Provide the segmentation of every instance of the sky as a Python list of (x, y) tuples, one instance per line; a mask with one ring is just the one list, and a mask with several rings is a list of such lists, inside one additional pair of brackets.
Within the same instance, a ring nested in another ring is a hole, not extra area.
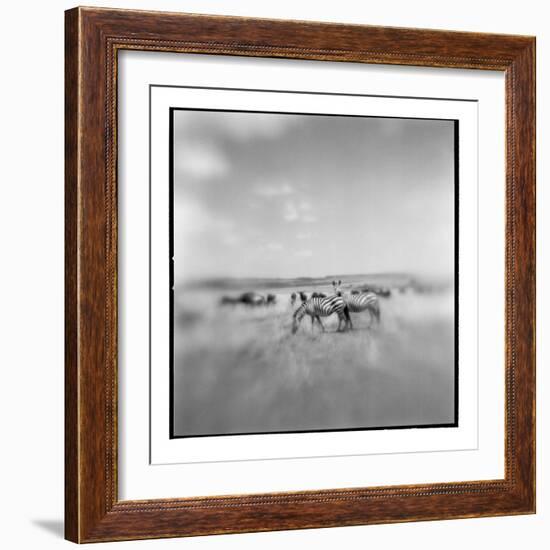
[(313, 277), (336, 274), (402, 273), (436, 276), (452, 276), (454, 269), (454, 125), (453, 121), (259, 113), (176, 110), (174, 114), (174, 271), (176, 283), (219, 277)]

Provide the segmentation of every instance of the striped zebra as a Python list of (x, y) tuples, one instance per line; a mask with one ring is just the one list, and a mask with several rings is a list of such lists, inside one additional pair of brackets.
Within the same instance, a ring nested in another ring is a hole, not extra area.
[(341, 328), (342, 322), (344, 322), (344, 329), (351, 325), (351, 321), (345, 300), (340, 296), (333, 295), (325, 298), (318, 297), (310, 298), (301, 304), (296, 310), (293, 315), (292, 334), (296, 333), (301, 322), (305, 315), (309, 315), (311, 318), (312, 331), (316, 320), (323, 331), (326, 331), (321, 321), (320, 317), (327, 317), (335, 313), (339, 316), (338, 332)]
[[(371, 324), (375, 320), (378, 325), (380, 322), (380, 311), (379, 300), (376, 294), (370, 292), (366, 292), (368, 293), (341, 295), (345, 301), (350, 313), (359, 313), (365, 311), (369, 312), (371, 320)], [(352, 327), (350, 319), (350, 326)]]
[[(367, 310), (370, 314), (371, 324), (375, 319), (378, 325), (380, 322), (380, 309), (378, 297), (374, 292), (369, 291), (365, 292), (361, 292), (357, 294), (352, 290), (350, 294), (345, 294), (341, 289), (341, 280), (337, 282), (333, 280), (332, 285), (336, 295), (343, 297), (350, 313), (359, 313)], [(351, 324), (351, 316), (350, 319), (350, 328), (353, 328)]]

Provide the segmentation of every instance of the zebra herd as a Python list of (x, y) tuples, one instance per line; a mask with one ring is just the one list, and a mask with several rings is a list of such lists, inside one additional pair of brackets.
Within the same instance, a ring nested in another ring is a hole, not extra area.
[[(332, 283), (334, 294), (329, 297), (321, 293), (315, 293), (309, 298), (302, 292), (300, 292), (302, 303), (293, 313), (292, 334), (296, 333), (301, 322), (306, 315), (310, 316), (312, 331), (316, 320), (323, 332), (325, 329), (320, 317), (327, 317), (337, 313), (339, 322), (337, 331), (344, 330), (353, 328), (350, 312), (359, 313), (364, 311), (368, 311), (372, 321), (380, 322), (380, 309), (378, 297), (374, 292), (366, 292), (358, 294), (345, 294), (341, 289), (341, 281), (333, 281)], [(291, 304), (296, 300), (296, 294), (291, 295)]]
[(220, 298), (219, 303), (222, 306), (244, 304), (242, 305), (250, 306), (275, 305), (277, 301), (276, 295), (272, 294), (263, 295), (255, 292), (246, 292), (237, 296), (229, 296), (225, 295)]
[[(333, 294), (329, 295), (322, 292), (314, 292), (309, 296), (303, 291), (293, 292), (290, 296), (290, 305), (294, 306), (299, 297), (301, 303), (293, 313), (292, 320), (292, 334), (296, 333), (302, 320), (307, 314), (311, 319), (311, 326), (313, 331), (316, 321), (322, 331), (326, 331), (320, 317), (328, 317), (334, 314), (338, 316), (338, 331), (354, 328), (350, 313), (369, 312), (371, 323), (380, 323), (380, 308), (378, 294), (385, 296), (378, 290), (353, 290), (348, 293), (341, 290), (342, 281), (338, 281), (332, 281)], [(256, 292), (245, 292), (237, 296), (222, 296), (219, 301), (220, 306), (234, 306), (239, 304), (251, 307), (276, 305), (277, 297), (273, 294), (262, 295)]]

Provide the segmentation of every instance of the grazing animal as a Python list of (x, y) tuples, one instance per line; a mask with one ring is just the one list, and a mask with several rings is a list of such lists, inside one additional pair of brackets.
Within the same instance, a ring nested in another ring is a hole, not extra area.
[(236, 297), (228, 296), (225, 295), (220, 298), (219, 304), (223, 306), (224, 305), (235, 305), (241, 303), (241, 301), (240, 297)]
[(253, 306), (257, 306), (265, 304), (265, 297), (260, 294), (253, 292), (246, 292), (240, 296), (240, 302), (246, 305)]
[(308, 298), (307, 294), (305, 292), (301, 291), (299, 291), (300, 298), (302, 302), (306, 302)]
[(274, 305), (276, 302), (276, 295), (272, 294), (268, 294), (266, 298), (266, 305)]
[(313, 298), (318, 297), (322, 298), (326, 298), (328, 296), (324, 293), (320, 292), (313, 292), (311, 296)]
[[(364, 311), (368, 311), (371, 318), (371, 324), (374, 319), (379, 325), (380, 321), (380, 311), (379, 300), (376, 294), (370, 292), (358, 294), (342, 295), (342, 296), (345, 301), (350, 313), (359, 313)], [(350, 326), (352, 327), (350, 320)]]
[(342, 322), (344, 322), (344, 329), (351, 325), (351, 321), (345, 300), (340, 296), (333, 296), (323, 298), (317, 297), (308, 299), (300, 305), (293, 315), (292, 334), (296, 333), (301, 322), (305, 315), (309, 315), (311, 318), (312, 331), (316, 320), (324, 332), (325, 329), (319, 317), (327, 317), (335, 313), (339, 316), (338, 332), (341, 330)]
[(365, 286), (361, 288), (361, 291), (366, 293), (367, 292), (375, 293), (377, 295), (381, 297), (387, 298), (391, 296), (391, 290), (385, 287), (375, 287)]
[(292, 292), (291, 296), (290, 297), (290, 301), (291, 305), (295, 305), (294, 304), (296, 300), (297, 296), (295, 292)]

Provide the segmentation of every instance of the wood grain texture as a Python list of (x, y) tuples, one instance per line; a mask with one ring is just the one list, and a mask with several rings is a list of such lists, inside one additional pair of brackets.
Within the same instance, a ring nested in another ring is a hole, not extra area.
[(78, 74), (78, 42), (77, 25), (78, 15), (76, 11), (66, 13), (65, 60), (65, 234), (65, 408), (65, 478), (71, 482), (65, 483), (65, 537), (71, 540), (78, 540), (78, 436), (78, 349), (77, 280), (78, 262), (77, 257), (78, 235), (77, 225), (78, 181), (78, 88), (77, 84)]
[[(532, 37), (193, 15), (86, 8), (66, 11), (66, 416), (66, 538), (76, 542), (86, 542), (379, 523), (530, 513), (535, 509), (535, 122), (535, 41)], [(120, 49), (154, 50), (187, 53), (217, 54), (499, 70), (505, 72), (506, 88), (506, 474), (505, 479), (457, 483), (315, 491), (292, 493), (144, 501), (118, 501), (117, 490), (117, 253), (116, 107), (117, 53)]]

